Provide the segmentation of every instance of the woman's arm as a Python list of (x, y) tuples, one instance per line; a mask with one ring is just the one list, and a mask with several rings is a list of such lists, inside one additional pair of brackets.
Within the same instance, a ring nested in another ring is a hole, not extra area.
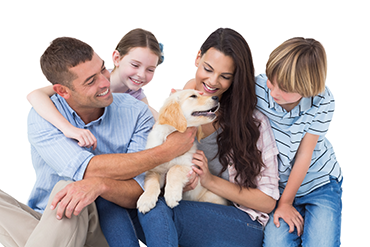
[(196, 84), (195, 83), (195, 79), (192, 79), (188, 81), (185, 85), (183, 89), (195, 89)]
[(35, 90), (26, 96), (28, 100), (39, 115), (52, 124), (61, 131), (62, 131), (65, 136), (69, 138), (76, 139), (79, 145), (83, 147), (89, 147), (93, 146), (93, 149), (95, 149), (97, 144), (97, 140), (89, 130), (81, 129), (75, 127), (68, 122), (60, 113), (56, 108), (50, 98), (55, 92), (52, 85)]
[(193, 157), (193, 164), (197, 165), (199, 168), (193, 166), (193, 171), (199, 175), (202, 186), (206, 188), (216, 194), (233, 202), (258, 211), (269, 213), (273, 210), (276, 204), (276, 200), (266, 194), (259, 189), (247, 188), (244, 187), (240, 188), (239, 185), (233, 183), (214, 175), (209, 172), (207, 159), (202, 151), (198, 150)]
[(294, 227), (297, 227), (297, 231), (299, 236), (302, 234), (304, 221), (303, 218), (299, 213), (293, 206), (293, 202), (297, 192), (303, 181), (306, 175), (310, 165), (313, 152), (318, 140), (319, 136), (308, 133), (306, 133), (301, 142), (296, 155), (296, 160), (292, 170), (289, 176), (287, 184), (281, 197), (277, 208), (274, 214), (274, 222), (277, 227), (281, 226), (279, 223), (279, 218), (281, 218), (289, 225), (290, 229), (289, 231), (290, 233), (294, 231)]

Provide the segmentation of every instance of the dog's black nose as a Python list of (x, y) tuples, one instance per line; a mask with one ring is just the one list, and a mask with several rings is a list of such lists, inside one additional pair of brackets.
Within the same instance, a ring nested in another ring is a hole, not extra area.
[(220, 100), (219, 99), (218, 96), (212, 96), (212, 99), (216, 101)]

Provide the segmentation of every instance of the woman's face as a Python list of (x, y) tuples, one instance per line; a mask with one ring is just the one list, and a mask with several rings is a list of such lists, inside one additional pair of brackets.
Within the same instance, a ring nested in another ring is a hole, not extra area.
[(221, 52), (214, 48), (210, 48), (202, 57), (199, 50), (195, 63), (197, 69), (195, 79), (195, 89), (199, 91), (204, 92), (204, 95), (217, 96), (221, 98), (222, 94), (229, 88), (232, 82), (235, 69), (234, 61), (230, 56), (226, 56)]

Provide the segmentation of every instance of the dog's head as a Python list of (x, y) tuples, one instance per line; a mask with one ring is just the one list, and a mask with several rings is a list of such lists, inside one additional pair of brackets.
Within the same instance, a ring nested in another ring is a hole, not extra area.
[(198, 91), (189, 89), (176, 92), (170, 95), (166, 100), (163, 106), (159, 112), (159, 124), (165, 124), (170, 125), (177, 129), (180, 132), (184, 132), (187, 127), (194, 126), (198, 126), (212, 122), (216, 117), (215, 113), (219, 107), (219, 100), (217, 96), (207, 96), (201, 95)]

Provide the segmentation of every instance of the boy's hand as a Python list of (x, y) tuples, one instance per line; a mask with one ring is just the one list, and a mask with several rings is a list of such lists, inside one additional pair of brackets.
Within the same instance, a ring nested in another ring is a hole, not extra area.
[(291, 204), (278, 202), (280, 203), (279, 204), (274, 214), (274, 223), (276, 227), (280, 227), (279, 218), (282, 218), (289, 226), (289, 233), (293, 233), (295, 226), (297, 229), (297, 236), (301, 236), (303, 232), (304, 220), (302, 216), (300, 214)]

